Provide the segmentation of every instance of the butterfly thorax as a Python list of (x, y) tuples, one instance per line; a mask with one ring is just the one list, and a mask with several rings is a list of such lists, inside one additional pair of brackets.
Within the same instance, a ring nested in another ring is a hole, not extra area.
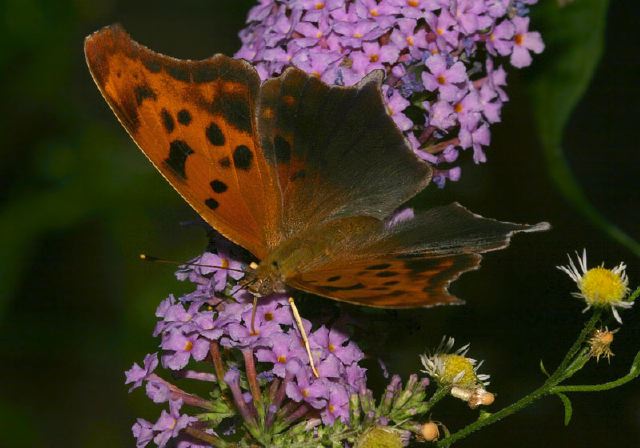
[(274, 293), (284, 293), (286, 289), (283, 276), (278, 267), (278, 265), (271, 262), (267, 263), (262, 262), (256, 268), (256, 269), (247, 273), (247, 279), (248, 283), (247, 288), (251, 293), (259, 297), (267, 296)]

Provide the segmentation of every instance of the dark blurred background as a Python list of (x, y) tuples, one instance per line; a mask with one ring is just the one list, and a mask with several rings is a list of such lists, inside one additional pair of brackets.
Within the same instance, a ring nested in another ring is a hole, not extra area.
[[(4, 0), (0, 29), (0, 134), (0, 447), (133, 447), (130, 428), (137, 415), (154, 421), (160, 411), (138, 390), (129, 396), (123, 383), (125, 369), (156, 348), (157, 340), (151, 337), (155, 306), (170, 293), (186, 290), (174, 278), (170, 267), (139, 263), (137, 255), (143, 251), (183, 261), (201, 252), (207, 240), (201, 229), (180, 227), (179, 222), (194, 219), (194, 213), (150, 166), (114, 118), (88, 74), (82, 52), (83, 37), (107, 23), (122, 22), (135, 39), (160, 52), (183, 58), (203, 58), (218, 52), (233, 54), (239, 47), (238, 34), (252, 0), (123, 1), (113, 0)], [(417, 353), (437, 344), (443, 334), (455, 336), (461, 343), (472, 342), (472, 356), (487, 360), (482, 370), (492, 375), (491, 389), (499, 395), (495, 407), (513, 402), (544, 381), (537, 364), (542, 357), (548, 367), (554, 366), (582, 326), (581, 303), (568, 297), (574, 286), (555, 266), (566, 263), (566, 253), (586, 247), (592, 264), (628, 262), (632, 287), (640, 283), (640, 260), (627, 248), (611, 240), (562, 196), (550, 176), (550, 158), (544, 156), (539, 120), (557, 110), (541, 106), (541, 97), (565, 91), (563, 86), (545, 93), (543, 80), (568, 48), (554, 48), (550, 14), (565, 14), (603, 1), (579, 0), (562, 9), (549, 0), (535, 17), (533, 29), (542, 29), (549, 48), (528, 70), (510, 70), (508, 91), (512, 99), (504, 109), (503, 122), (493, 127), (493, 140), (486, 165), (475, 166), (464, 156), (463, 178), (441, 190), (431, 186), (412, 203), (420, 208), (456, 200), (484, 216), (523, 222), (551, 221), (555, 228), (550, 232), (516, 237), (510, 249), (487, 256), (482, 270), (465, 275), (452, 289), (469, 303), (465, 306), (395, 314), (398, 325), (384, 355), (390, 370), (406, 375), (418, 369)], [(586, 91), (570, 119), (562, 140), (567, 161), (586, 195), (604, 216), (636, 239), (640, 239), (637, 111), (640, 104), (638, 38), (639, 9), (636, 2), (611, 2), (604, 37), (594, 28), (585, 30), (584, 44), (605, 45), (603, 56)], [(563, 409), (557, 398), (548, 398), (521, 413), (468, 438), (459, 447), (520, 446), (604, 447), (630, 446), (640, 442), (640, 381), (607, 393), (572, 396), (575, 415), (568, 429), (563, 426)], [(625, 323), (614, 344), (613, 361), (592, 364), (575, 379), (579, 382), (602, 382), (624, 375), (640, 343), (640, 308), (622, 313)], [(453, 400), (433, 416), (455, 429), (474, 417), (472, 412)], [(587, 66), (598, 57), (597, 50), (580, 55)]]

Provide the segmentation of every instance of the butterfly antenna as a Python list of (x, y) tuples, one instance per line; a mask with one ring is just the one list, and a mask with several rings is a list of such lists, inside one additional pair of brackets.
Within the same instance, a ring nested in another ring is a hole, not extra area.
[(288, 301), (291, 307), (292, 313), (297, 326), (299, 330), (307, 353), (312, 371), (315, 377), (318, 378), (319, 376), (318, 372), (316, 369), (314, 361), (311, 353), (310, 346), (300, 315), (294, 301), (293, 297), (289, 297)]
[(233, 268), (222, 266), (201, 264), (197, 263), (189, 262), (180, 262), (172, 260), (169, 260), (153, 256), (146, 254), (140, 254), (139, 256), (140, 260), (151, 262), (164, 264), (168, 264), (180, 266), (186, 266), (205, 267), (209, 268), (222, 269), (230, 271), (246, 273), (247, 271), (240, 269)]

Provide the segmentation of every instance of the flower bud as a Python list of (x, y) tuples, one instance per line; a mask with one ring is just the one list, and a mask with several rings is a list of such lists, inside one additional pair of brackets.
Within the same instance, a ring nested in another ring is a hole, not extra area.
[(440, 435), (438, 425), (434, 422), (430, 421), (421, 425), (420, 432), (425, 441), (432, 442), (438, 440)]

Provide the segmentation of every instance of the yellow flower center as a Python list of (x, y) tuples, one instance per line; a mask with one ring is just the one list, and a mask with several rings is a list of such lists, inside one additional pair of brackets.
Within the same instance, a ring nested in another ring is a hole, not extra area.
[(591, 305), (602, 306), (606, 306), (623, 299), (627, 293), (627, 286), (620, 275), (608, 269), (601, 267), (597, 267), (589, 270), (584, 274), (578, 286), (587, 303)]
[(373, 17), (377, 17), (379, 14), (378, 9), (374, 8), (372, 8), (371, 10), (370, 8), (370, 13)]
[(437, 28), (436, 31), (437, 34), (441, 36), (444, 34), (444, 29), (442, 28)]
[(474, 387), (477, 383), (477, 378), (472, 363), (464, 356), (452, 354), (444, 354), (439, 356), (443, 363), (444, 367), (440, 380), (444, 383), (455, 384), (461, 387)]
[(188, 340), (185, 344), (183, 350), (186, 351), (191, 351), (193, 347), (193, 343), (192, 342)]
[(329, 404), (328, 408), (329, 412), (333, 414), (335, 412), (335, 408), (334, 405), (330, 404)]
[(324, 34), (320, 31), (319, 30), (316, 34), (316, 38), (320, 39), (323, 35)]
[(325, 3), (323, 2), (317, 2), (315, 5), (315, 9), (317, 10), (321, 10), (325, 7)]
[(374, 63), (378, 61), (379, 59), (379, 55), (375, 54), (372, 54), (369, 59), (370, 59), (370, 62)]
[(407, 2), (408, 6), (413, 7), (418, 7), (420, 2), (418, 1), (420, 0), (408, 0)]
[(523, 34), (517, 34), (514, 39), (516, 44), (517, 45), (521, 46), (523, 44), (525, 37)]
[(363, 37), (363, 34), (359, 32), (355, 32), (353, 36), (356, 38), (358, 38), (358, 39)]
[(225, 269), (229, 267), (229, 260), (225, 259), (227, 258), (222, 258), (221, 261), (221, 267)]
[(302, 393), (303, 397), (307, 398), (309, 396), (309, 392), (306, 388), (302, 390)]
[(414, 37), (412, 36), (408, 36), (406, 39), (407, 43), (409, 46), (413, 46), (415, 42)]
[(278, 364), (279, 363), (284, 364), (287, 360), (286, 356), (282, 355), (281, 355), (277, 357)]

